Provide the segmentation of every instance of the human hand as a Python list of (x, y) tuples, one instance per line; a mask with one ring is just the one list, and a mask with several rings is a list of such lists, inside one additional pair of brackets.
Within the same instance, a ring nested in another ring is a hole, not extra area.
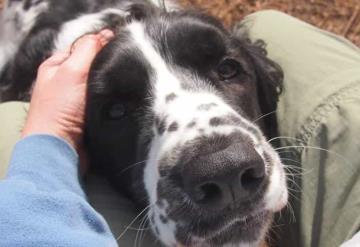
[(40, 65), (35, 85), (33, 89), (28, 116), (21, 136), (24, 137), (35, 134), (47, 134), (56, 136), (64, 139), (78, 151), (81, 143), (83, 133), (86, 97), (87, 79), (91, 64), (97, 54), (114, 36), (113, 32), (109, 30), (104, 30), (96, 34), (86, 35), (77, 40), (69, 51), (59, 52), (55, 54)]

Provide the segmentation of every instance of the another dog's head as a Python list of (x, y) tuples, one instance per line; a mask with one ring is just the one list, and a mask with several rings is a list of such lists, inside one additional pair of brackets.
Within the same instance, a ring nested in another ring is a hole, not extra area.
[(148, 204), (148, 215), (152, 230), (162, 242), (168, 246), (182, 245), (191, 246), (256, 246), (262, 239), (269, 224), (272, 213), (282, 208), (287, 202), (286, 180), (281, 162), (277, 154), (265, 139), (263, 133), (270, 135), (269, 129), (271, 122), (255, 122), (260, 116), (276, 109), (277, 92), (281, 86), (282, 72), (276, 64), (268, 59), (262, 47), (247, 40), (232, 36), (219, 22), (208, 16), (194, 12), (184, 11), (170, 12), (152, 11), (150, 15), (138, 8), (135, 17), (124, 26), (116, 39), (109, 43), (98, 56), (92, 68), (88, 89), (87, 136), (93, 161), (100, 164), (112, 177), (114, 182), (124, 189), (130, 180), (136, 181), (128, 191), (135, 193), (138, 200), (146, 200)]

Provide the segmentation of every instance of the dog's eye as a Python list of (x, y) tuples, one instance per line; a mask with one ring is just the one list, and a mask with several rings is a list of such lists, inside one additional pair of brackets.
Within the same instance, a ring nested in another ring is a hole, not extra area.
[(109, 120), (119, 120), (123, 118), (126, 114), (126, 110), (124, 105), (120, 103), (113, 103), (106, 106), (104, 112), (105, 118)]
[(233, 78), (238, 75), (240, 69), (239, 68), (240, 65), (239, 64), (236, 60), (232, 59), (225, 59), (219, 64), (217, 68), (217, 72), (219, 76), (222, 80), (228, 80)]

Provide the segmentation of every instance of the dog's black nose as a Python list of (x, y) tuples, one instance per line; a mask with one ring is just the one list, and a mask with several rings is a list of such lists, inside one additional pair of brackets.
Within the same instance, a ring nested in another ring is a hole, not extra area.
[[(218, 149), (216, 144), (212, 145), (207, 144), (206, 152), (193, 159), (184, 166), (183, 174), (184, 189), (193, 202), (204, 208), (211, 210), (220, 210), (229, 207), (239, 207), (242, 203), (249, 202), (256, 194), (260, 192), (265, 180), (265, 165), (263, 160), (257, 152), (250, 141), (246, 141), (240, 140), (240, 142), (233, 143), (224, 148)], [(216, 150), (211, 153), (211, 148)]]

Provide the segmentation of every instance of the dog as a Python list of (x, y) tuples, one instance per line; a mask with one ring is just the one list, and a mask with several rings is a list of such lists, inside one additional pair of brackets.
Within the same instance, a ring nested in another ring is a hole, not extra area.
[(1, 39), (1, 52), (6, 55), (0, 59), (0, 97), (1, 101), (16, 100), (28, 100), (39, 64), (54, 52), (68, 47), (80, 36), (107, 27), (116, 31), (116, 36), (97, 56), (91, 67), (88, 83), (85, 140), (91, 162), (107, 176), (113, 185), (135, 201), (139, 207), (146, 209), (152, 232), (166, 246), (259, 246), (264, 239), (271, 222), (272, 215), (286, 205), (288, 195), (284, 168), (278, 155), (266, 139), (276, 136), (276, 116), (261, 117), (265, 114), (275, 111), (283, 77), (282, 69), (267, 57), (263, 42), (252, 42), (246, 37), (235, 36), (216, 19), (199, 11), (183, 9), (173, 2), (166, 1), (92, 0), (10, 0), (5, 3), (1, 27), (5, 34)]

